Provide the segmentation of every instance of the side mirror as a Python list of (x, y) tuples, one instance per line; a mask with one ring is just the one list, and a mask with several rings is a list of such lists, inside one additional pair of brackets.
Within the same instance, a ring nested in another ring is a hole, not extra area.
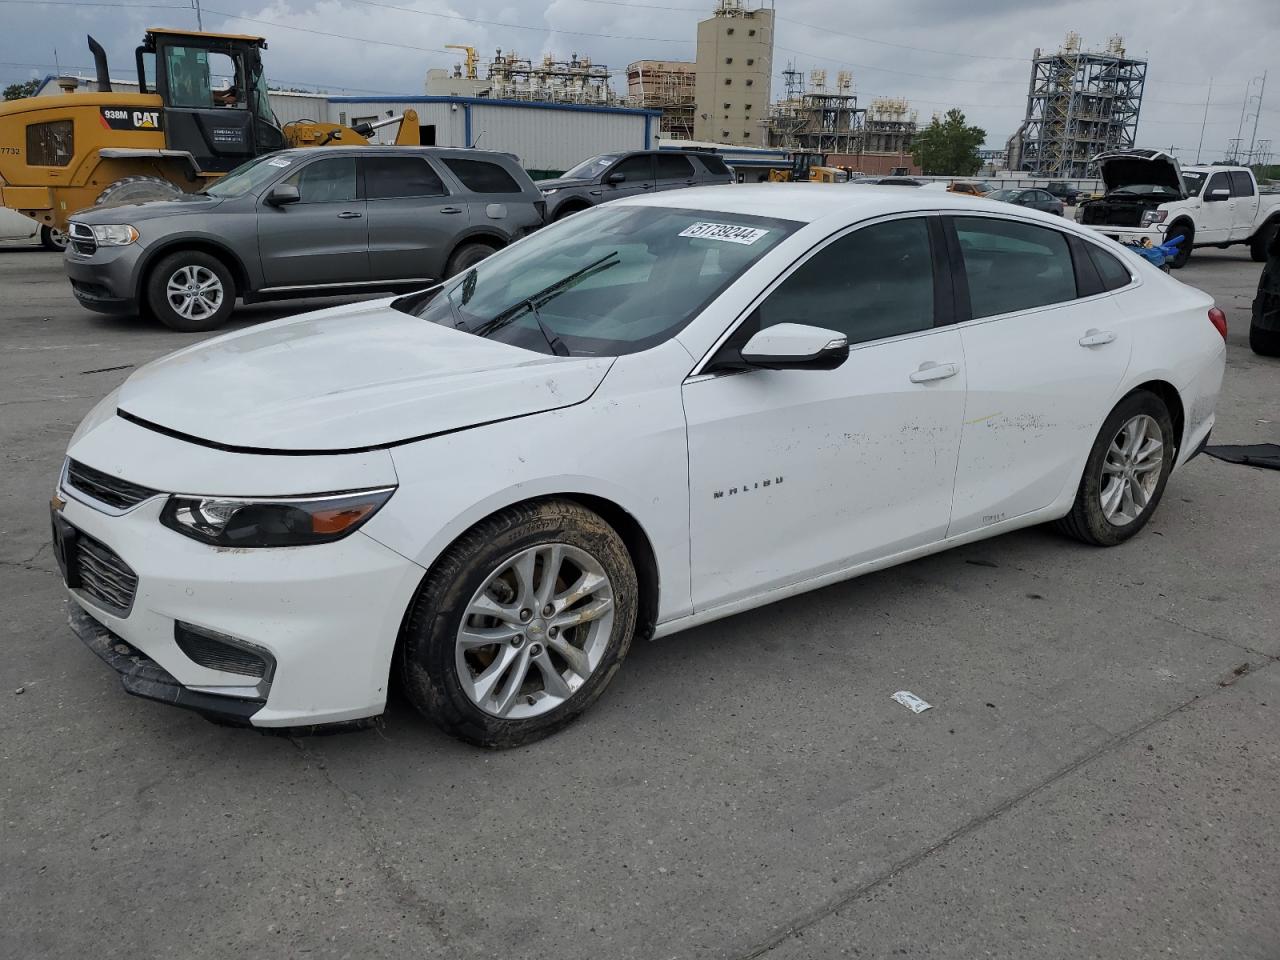
[(626, 181), (626, 175), (619, 172), (614, 172), (607, 175), (604, 182), (609, 185), (616, 185)]
[(299, 202), (300, 198), (299, 189), (294, 185), (281, 183), (274, 186), (266, 197), (265, 202), (269, 205), (277, 207)]
[(848, 358), (849, 348), (847, 337), (835, 331), (798, 323), (782, 323), (767, 327), (753, 335), (740, 351), (743, 361), (750, 366), (776, 370), (787, 369), (830, 370), (838, 367)]
[(1228, 199), (1230, 195), (1230, 191), (1225, 188), (1217, 188), (1207, 192), (1206, 201), (1223, 201)]

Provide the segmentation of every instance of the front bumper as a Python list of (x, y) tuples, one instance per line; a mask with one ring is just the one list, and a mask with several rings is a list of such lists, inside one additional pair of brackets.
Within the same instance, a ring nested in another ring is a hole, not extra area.
[(1090, 229), (1119, 242), (1132, 244), (1147, 240), (1154, 246), (1164, 243), (1167, 228), (1166, 224), (1158, 224), (1145, 227), (1122, 227), (1098, 224), (1082, 224)]
[(75, 252), (70, 246), (64, 256), (64, 267), (77, 301), (86, 308), (98, 312), (116, 315), (137, 313), (139, 309), (138, 288), (136, 281), (136, 267), (142, 252), (136, 243), (121, 247), (99, 247), (94, 253), (87, 255)]
[[(94, 652), (120, 673), (127, 692), (261, 727), (298, 727), (352, 721), (381, 714), (385, 706), (390, 665), (403, 616), (424, 573), (422, 568), (358, 531), (338, 542), (304, 547), (256, 549), (217, 548), (196, 542), (160, 525), (159, 514), (167, 498), (161, 494), (115, 516), (75, 497), (84, 495), (62, 485), (60, 518), (80, 532), (110, 548), (137, 577), (129, 609), (110, 609), (88, 590), (68, 587), (80, 615), (73, 613), (73, 629)], [(175, 632), (179, 622), (229, 637), (267, 653), (275, 665), (264, 683), (200, 664), (185, 653)]]

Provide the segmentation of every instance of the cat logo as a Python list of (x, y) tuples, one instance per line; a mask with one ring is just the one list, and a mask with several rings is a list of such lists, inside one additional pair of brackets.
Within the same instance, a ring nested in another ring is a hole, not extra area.
[(159, 115), (158, 111), (133, 111), (133, 124), (136, 128), (143, 129), (157, 129), (159, 126)]

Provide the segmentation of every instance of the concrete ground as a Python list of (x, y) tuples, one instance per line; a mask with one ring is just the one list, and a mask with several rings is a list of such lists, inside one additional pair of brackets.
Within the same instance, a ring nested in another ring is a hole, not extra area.
[[(90, 405), (141, 363), (198, 339), (136, 321), (99, 318), (77, 308), (54, 255), (12, 246), (0, 249), (0, 559), (4, 684), (0, 691), (0, 918), (2, 957), (266, 957), (630, 958), (1091, 957), (1273, 958), (1280, 954), (1280, 598), (1280, 474), (1200, 457), (1171, 479), (1162, 507), (1142, 535), (1116, 550), (1090, 549), (1035, 529), (976, 544), (636, 648), (604, 700), (568, 732), (524, 750), (485, 754), (442, 736), (396, 699), (381, 730), (293, 740), (214, 726), (196, 716), (125, 696), (114, 676), (70, 635), (48, 544), (47, 503), (69, 434)], [(1233, 323), (1216, 441), (1280, 441), (1280, 363), (1247, 352), (1247, 307), (1261, 268), (1239, 250), (1199, 252), (1178, 278), (1214, 293)], [(890, 698), (905, 688), (934, 704), (917, 716)], [(295, 312), (299, 305), (244, 310), (237, 325)]]

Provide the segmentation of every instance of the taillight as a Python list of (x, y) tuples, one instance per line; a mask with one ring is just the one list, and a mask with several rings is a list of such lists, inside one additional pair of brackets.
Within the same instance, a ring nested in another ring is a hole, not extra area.
[(1228, 324), (1226, 314), (1220, 309), (1215, 307), (1208, 310), (1208, 318), (1212, 324), (1225, 341), (1228, 333)]

